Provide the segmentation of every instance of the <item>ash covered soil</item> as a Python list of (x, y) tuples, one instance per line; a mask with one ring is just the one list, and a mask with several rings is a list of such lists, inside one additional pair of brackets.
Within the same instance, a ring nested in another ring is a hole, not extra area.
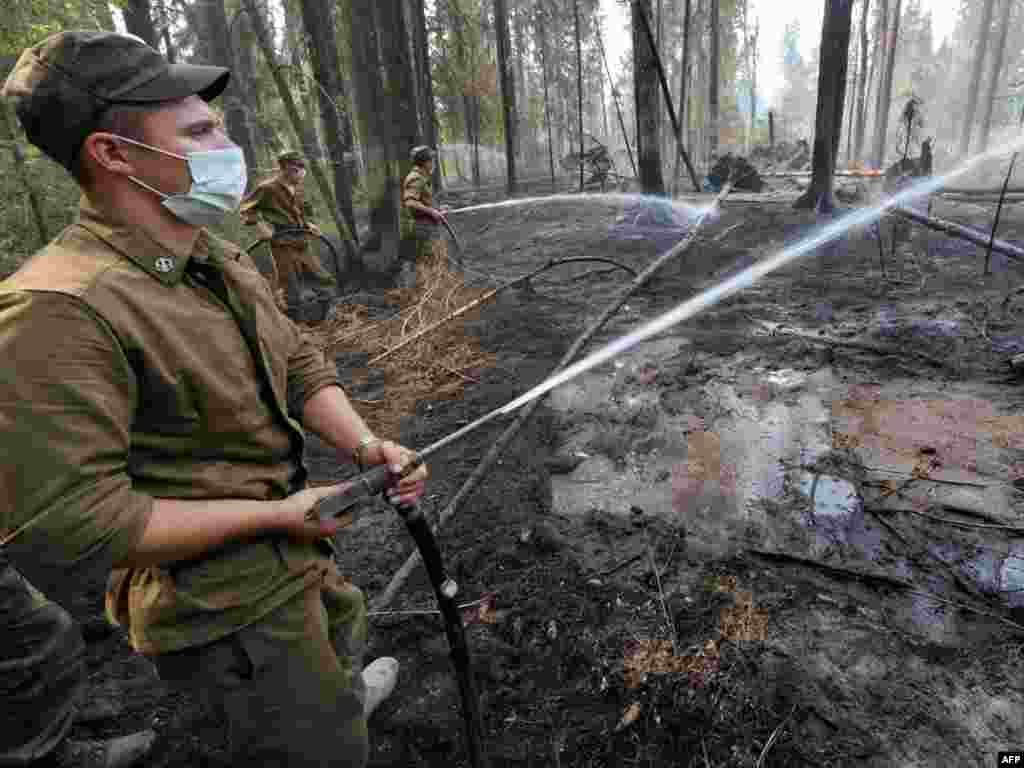
[[(1024, 349), (1024, 296), (1002, 305), (1024, 268), (997, 255), (988, 278), (976, 247), (915, 228), (890, 252), (893, 223), (886, 221), (884, 258), (872, 231), (856, 231), (554, 392), (438, 537), (450, 571), (467, 603), (492, 594), (494, 603), (465, 610), (491, 766), (989, 766), (999, 750), (1024, 746), (1024, 399), (1008, 358)], [(602, 264), (572, 264), (499, 296), (466, 326), (499, 361), (456, 401), (425, 402), (403, 423), (403, 442), (422, 447), (512, 399), (546, 376), (576, 337), (631, 278)], [(495, 284), (558, 257), (603, 256), (638, 270), (685, 233), (686, 210), (678, 205), (673, 215), (613, 196), (589, 196), (453, 214), (465, 250), (468, 281)], [(439, 616), (415, 612), (435, 608), (428, 582), (419, 568), (390, 605), (371, 616), (371, 656), (394, 655), (403, 663), (398, 689), (371, 719), (372, 766), (466, 766), (458, 693)], [(98, 586), (73, 604), (89, 640), (90, 694), (119, 714), (75, 726), (78, 736), (121, 734), (152, 724), (160, 734), (150, 768), (225, 765), (222, 727), (193, 699), (166, 691), (145, 660), (131, 653), (121, 634), (103, 624)], [(792, 210), (789, 201), (753, 203), (728, 201), (697, 244), (630, 299), (589, 350), (800, 238), (822, 219)], [(344, 568), (372, 601), (414, 548), (399, 519), (381, 506), (339, 536)], [(463, 483), (508, 422), (500, 420), (434, 458), (424, 509), (436, 515)], [(971, 206), (936, 203), (935, 214), (986, 227), (991, 214)], [(323, 445), (312, 442), (309, 457), (315, 481), (340, 476)], [(999, 236), (1024, 240), (1024, 216), (1007, 208)]]

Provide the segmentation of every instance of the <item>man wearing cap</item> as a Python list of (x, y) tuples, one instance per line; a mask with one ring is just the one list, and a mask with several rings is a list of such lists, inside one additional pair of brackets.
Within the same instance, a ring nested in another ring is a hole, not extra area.
[(270, 241), (272, 260), (271, 286), (282, 307), (286, 306), (287, 287), (304, 272), (311, 273), (322, 285), (333, 285), (337, 282), (321, 265), (316, 255), (309, 249), (307, 235), (294, 230), (305, 230), (316, 237), (322, 233), (310, 220), (313, 215), (312, 205), (304, 196), (303, 183), (306, 173), (305, 159), (297, 151), (284, 151), (278, 157), (279, 172), (257, 185), (241, 205), (241, 216), (244, 223), (256, 226), (259, 238)]
[(415, 276), (417, 266), (421, 267), (436, 255), (444, 258), (445, 241), (439, 236), (438, 225), (442, 223), (445, 215), (443, 211), (433, 206), (432, 174), (434, 169), (435, 152), (427, 146), (416, 146), (411, 151), (412, 169), (403, 182), (400, 228), (401, 243), (400, 248), (400, 257), (404, 271), (408, 266)]
[[(86, 573), (111, 573), (106, 599), (108, 617), (127, 628), (132, 647), (151, 657), (164, 681), (195, 690), (225, 717), (235, 765), (363, 767), (368, 753), (366, 717), (394, 686), (398, 662), (386, 658), (360, 670), (367, 629), (363, 594), (339, 573), (330, 539), (341, 523), (309, 516), (317, 500), (344, 487), (307, 488), (303, 454), (305, 428), (362, 466), (385, 463), (395, 475), (388, 499), (409, 504), (424, 493), (425, 467), (399, 478), (413, 452), (373, 435), (350, 406), (331, 361), (278, 310), (266, 282), (243, 251), (211, 235), (205, 227), (237, 209), (246, 187), (245, 161), (206, 102), (222, 93), (230, 74), (225, 68), (174, 65), (136, 38), (99, 31), (61, 32), (24, 51), (4, 86), (30, 141), (72, 173), (83, 191), (78, 219), (0, 285), (0, 395), (0, 545), (5, 556), (33, 583), (80, 582)], [(54, 644), (42, 636), (22, 653), (47, 658)], [(5, 638), (21, 628), (7, 623), (0, 630)]]

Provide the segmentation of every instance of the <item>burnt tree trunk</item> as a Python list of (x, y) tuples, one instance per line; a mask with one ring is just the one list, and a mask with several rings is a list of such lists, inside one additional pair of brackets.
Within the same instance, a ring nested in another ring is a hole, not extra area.
[(708, 105), (708, 152), (709, 162), (713, 162), (718, 151), (719, 137), (720, 43), (720, 13), (719, 0), (710, 0), (709, 28), (710, 40), (709, 70), (708, 81), (709, 94)]
[[(688, 100), (688, 82), (690, 71), (690, 52), (691, 0), (684, 0), (681, 51), (681, 65), (679, 99), (679, 109), (680, 129), (688, 139), (689, 134), (690, 110)], [(682, 158), (681, 154), (677, 153), (674, 166), (673, 179), (673, 192), (678, 190)], [(691, 143), (691, 150), (696, 151)]]
[(665, 195), (665, 188), (662, 171), (659, 138), (660, 109), (659, 82), (652, 48), (644, 27), (644, 14), (649, 14), (651, 9), (650, 0), (632, 0), (632, 28), (634, 59), (634, 84), (637, 133), (636, 137), (639, 177), (642, 191), (646, 194)]
[(556, 180), (551, 118), (548, 60), (549, 56), (548, 49), (547, 27), (542, 0), (537, 0), (536, 14), (541, 62), (542, 79), (544, 94), (544, 111), (552, 189), (556, 188)]
[(517, 92), (517, 109), (516, 144), (517, 159), (526, 167), (530, 164), (526, 157), (536, 157), (536, 145), (535, 134), (530, 130), (529, 119), (529, 102), (528, 83), (525, 66), (529, 48), (526, 24), (527, 10), (523, 4), (516, 3), (517, 7), (513, 19), (512, 25), (515, 35), (514, 58)]
[[(205, 49), (208, 53), (207, 63), (228, 68), (233, 72), (236, 68), (229, 33), (229, 27), (223, 0), (205, 0), (198, 8), (200, 24), (195, 31), (197, 36), (205, 39)], [(238, 77), (231, 77), (221, 99), (228, 134), (241, 148), (249, 168), (259, 167), (251, 132), (244, 106), (244, 96)]]
[(497, 48), (498, 74), (502, 99), (502, 108), (504, 125), (506, 156), (506, 190), (510, 196), (515, 194), (517, 188), (516, 171), (516, 137), (518, 117), (516, 107), (516, 92), (513, 74), (510, 64), (511, 53), (510, 47), (508, 15), (506, 0), (494, 0), (495, 29)]
[(1001, 20), (997, 26), (999, 30), (996, 48), (993, 54), (984, 111), (980, 132), (980, 144), (979, 149), (982, 153), (987, 149), (990, 137), (993, 112), (1001, 73), (1003, 66), (1013, 0), (1002, 0), (1003, 4)]
[(281, 148), (281, 142), (272, 126), (263, 115), (261, 92), (257, 78), (257, 63), (256, 58), (257, 44), (249, 15), (243, 9), (237, 13), (229, 25), (229, 31), (234, 28), (233, 39), (237, 40), (235, 61), (236, 69), (231, 77), (239, 79), (239, 86), (243, 93), (243, 105), (247, 112), (249, 123), (253, 131), (257, 157), (263, 156), (273, 158)]
[(972, 66), (971, 78), (968, 88), (968, 102), (964, 117), (964, 123), (960, 141), (959, 152), (961, 157), (966, 156), (970, 149), (971, 135), (975, 120), (975, 113), (977, 109), (982, 77), (983, 65), (987, 50), (989, 36), (994, 9), (994, 0), (985, 0), (978, 34), (978, 38), (975, 42), (974, 60)]
[(579, 140), (579, 192), (584, 192), (584, 156), (583, 95), (583, 79), (581, 35), (579, 13), (579, 0), (574, 0), (574, 22), (576, 57), (577, 85), (578, 108), (577, 112), (578, 118)]
[(880, 76), (876, 118), (876, 126), (873, 150), (873, 160), (876, 168), (882, 168), (885, 161), (885, 152), (891, 103), (892, 88), (901, 14), (901, 0), (895, 0), (893, 9), (891, 25), (887, 24), (885, 48), (885, 64)]
[[(414, 54), (416, 59), (420, 85), (418, 90), (420, 101), (420, 109), (424, 142), (432, 148), (438, 149), (437, 119), (429, 52), (429, 40), (426, 23), (425, 0), (414, 0)], [(436, 192), (443, 188), (443, 176), (440, 162), (436, 162), (434, 167), (433, 182)]]
[(366, 251), (378, 251), (382, 249), (385, 237), (397, 219), (397, 201), (394, 212), (390, 211), (388, 185), (390, 157), (391, 130), (386, 113), (387, 107), (379, 74), (381, 65), (378, 47), (378, 36), (374, 10), (375, 0), (350, 0), (345, 6), (348, 10), (347, 27), (351, 44), (355, 110), (364, 163), (364, 184), (370, 210), (370, 233), (363, 245)]
[(370, 210), (370, 235), (364, 249), (384, 252), (386, 265), (394, 264), (397, 257), (401, 176), (408, 168), (409, 151), (415, 145), (418, 133), (413, 82), (413, 70), (407, 28), (401, 0), (351, 0), (348, 4), (348, 28), (353, 55), (356, 113), (360, 121), (360, 132), (366, 165), (365, 184)]
[(317, 101), (312, 89), (316, 88), (306, 77), (306, 57), (307, 53), (305, 39), (302, 33), (302, 22), (293, 3), (284, 2), (284, 27), (282, 34), (286, 42), (288, 59), (290, 67), (288, 74), (293, 90), (297, 92), (298, 101), (302, 110), (301, 141), (304, 153), (311, 158), (322, 159), (324, 154), (316, 124)]
[(151, 0), (126, 0), (122, 9), (126, 29), (130, 33), (140, 38), (153, 48), (158, 48), (158, 39), (152, 14)]
[(833, 209), (832, 188), (841, 132), (846, 88), (853, 0), (826, 0), (819, 62), (818, 95), (812, 165), (812, 177), (810, 186), (795, 204), (795, 208), (818, 209), (826, 213)]
[(859, 163), (862, 157), (866, 123), (866, 92), (868, 68), (868, 47), (869, 43), (868, 34), (868, 19), (870, 7), (870, 0), (863, 0), (860, 28), (860, 64), (859, 68), (854, 118), (855, 122), (854, 137), (854, 142), (851, 159), (855, 163)]
[(348, 226), (354, 240), (358, 243), (358, 239), (352, 201), (351, 186), (346, 160), (351, 151), (351, 145), (346, 140), (346, 129), (343, 123), (344, 115), (336, 100), (341, 97), (343, 90), (340, 59), (336, 39), (333, 5), (316, 0), (300, 0), (303, 22), (308, 40), (314, 76), (317, 82), (320, 118), (328, 157), (332, 160), (335, 201)]

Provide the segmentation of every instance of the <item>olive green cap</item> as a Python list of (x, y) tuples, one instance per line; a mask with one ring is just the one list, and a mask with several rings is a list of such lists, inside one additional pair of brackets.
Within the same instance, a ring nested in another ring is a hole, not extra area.
[(305, 165), (305, 158), (301, 152), (294, 150), (284, 150), (277, 157), (279, 164), (288, 163), (293, 163)]
[(222, 93), (230, 77), (230, 71), (221, 67), (169, 63), (164, 56), (135, 36), (94, 30), (73, 30), (57, 33), (22, 52), (0, 93), (11, 101), (31, 143), (68, 169), (72, 169), (83, 141), (96, 128), (105, 110), (116, 105), (155, 105), (197, 95), (209, 102)]
[(435, 153), (433, 149), (428, 146), (420, 145), (413, 148), (410, 153), (412, 161), (417, 163), (435, 159)]

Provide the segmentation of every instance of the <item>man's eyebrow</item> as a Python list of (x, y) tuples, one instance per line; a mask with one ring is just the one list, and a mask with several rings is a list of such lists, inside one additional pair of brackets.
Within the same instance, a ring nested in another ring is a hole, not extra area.
[(220, 127), (223, 121), (221, 119), (214, 117), (210, 117), (188, 122), (183, 128), (185, 132), (191, 133), (192, 132), (201, 129), (211, 129)]

